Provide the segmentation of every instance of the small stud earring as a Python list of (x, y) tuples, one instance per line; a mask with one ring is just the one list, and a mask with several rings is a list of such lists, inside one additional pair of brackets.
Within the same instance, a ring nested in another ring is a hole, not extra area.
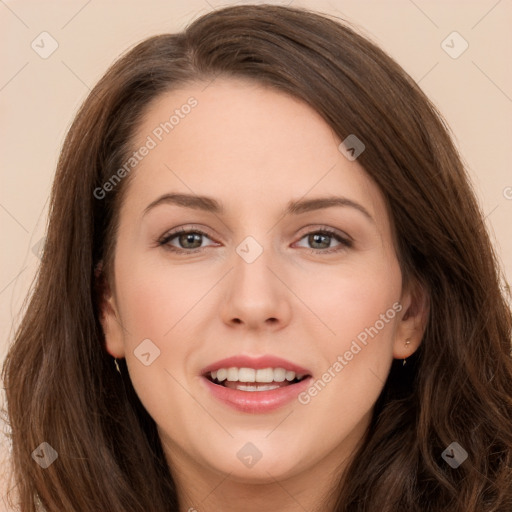
[[(409, 339), (408, 338), (405, 342), (406, 347), (407, 346), (411, 343)], [(403, 366), (407, 365), (406, 364), (406, 358), (404, 358), (403, 361)]]

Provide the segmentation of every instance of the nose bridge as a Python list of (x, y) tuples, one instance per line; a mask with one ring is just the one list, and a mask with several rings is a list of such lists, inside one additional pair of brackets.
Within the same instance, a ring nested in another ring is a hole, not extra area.
[(289, 309), (285, 287), (275, 275), (279, 270), (278, 256), (273, 249), (274, 245), (271, 241), (271, 235), (249, 235), (236, 246), (234, 260), (234, 267), (227, 299), (223, 307), (225, 320), (229, 322), (243, 323), (254, 327), (262, 324), (269, 320), (283, 322), (287, 320)]
[(271, 292), (275, 278), (268, 267), (276, 266), (276, 255), (272, 254), (273, 249), (270, 240), (270, 236), (257, 235), (259, 239), (252, 235), (248, 235), (239, 243), (235, 250), (236, 254), (235, 261), (235, 285), (245, 289), (248, 288), (252, 295), (262, 293), (268, 297)]

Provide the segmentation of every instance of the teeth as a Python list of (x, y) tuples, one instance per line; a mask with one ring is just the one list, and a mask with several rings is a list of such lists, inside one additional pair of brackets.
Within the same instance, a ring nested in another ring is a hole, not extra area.
[(282, 368), (277, 368), (275, 369), (274, 370), (274, 381), (279, 382), (283, 382), (286, 378), (286, 370), (285, 370)]
[(222, 382), (226, 380), (232, 382), (241, 382), (248, 383), (252, 382), (261, 383), (282, 382), (287, 381), (291, 382), (296, 378), (300, 380), (306, 375), (304, 374), (297, 374), (292, 371), (288, 371), (280, 367), (276, 368), (255, 369), (242, 367), (242, 368), (231, 367), (229, 368), (222, 368), (210, 373), (212, 380), (218, 379), (216, 381)]
[(273, 382), (274, 378), (274, 370), (271, 368), (267, 368), (265, 369), (258, 369), (256, 372), (256, 382), (267, 383)]
[(230, 381), (238, 381), (238, 376), (239, 372), (238, 368), (232, 367), (227, 370), (227, 380)]
[(240, 368), (238, 371), (238, 378), (235, 380), (242, 382), (256, 382), (256, 370), (249, 368)]
[(240, 384), (236, 385), (236, 389), (243, 391), (255, 392), (260, 391), (267, 391), (277, 389), (281, 386), (275, 385), (265, 385), (265, 384), (254, 386), (256, 385), (247, 385)]

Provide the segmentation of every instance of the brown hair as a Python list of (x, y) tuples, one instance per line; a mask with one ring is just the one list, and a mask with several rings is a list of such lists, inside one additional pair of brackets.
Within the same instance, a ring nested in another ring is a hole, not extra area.
[[(511, 313), (500, 285), (500, 269), (464, 168), (440, 114), (415, 83), (388, 55), (344, 23), (301, 9), (266, 5), (229, 7), (202, 16), (181, 33), (155, 36), (137, 45), (111, 67), (84, 102), (64, 142), (53, 188), (47, 238), (36, 286), (3, 368), (12, 434), (14, 476), (22, 512), (35, 510), (39, 499), (47, 511), (178, 511), (176, 490), (153, 421), (136, 396), (123, 363), (123, 379), (115, 371), (112, 358), (105, 350), (95, 289), (95, 269), (102, 260), (109, 277), (122, 191), (126, 188), (126, 179), (99, 201), (92, 193), (115, 173), (133, 149), (133, 135), (150, 101), (181, 84), (212, 80), (218, 75), (248, 78), (300, 98), (320, 114), (342, 140), (354, 133), (367, 147), (357, 160), (384, 193), (396, 235), (396, 247), (404, 277), (422, 284), (428, 295), (430, 312), (422, 344), (405, 368), (394, 365), (377, 404), (364, 442), (332, 495), (336, 511), (506, 512), (512, 510), (512, 398)], [(31, 452), (45, 440), (60, 454), (57, 461), (44, 471), (31, 459)], [(468, 459), (455, 470), (440, 455), (454, 440), (468, 452)]]

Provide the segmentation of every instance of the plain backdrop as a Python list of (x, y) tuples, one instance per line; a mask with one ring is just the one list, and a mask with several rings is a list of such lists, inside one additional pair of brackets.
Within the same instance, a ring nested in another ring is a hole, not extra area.
[[(49, 195), (61, 144), (77, 109), (93, 86), (119, 54), (151, 35), (179, 31), (199, 15), (226, 5), (263, 2), (241, 2), (213, 0), (133, 1), (74, 0), (70, 1), (0, 0), (0, 33), (4, 36), (0, 49), (0, 122), (1, 136), (0, 220), (2, 243), (0, 266), (0, 363), (4, 357), (23, 309), (23, 304), (40, 260), (38, 256), (46, 224)], [(508, 280), (512, 279), (512, 246), (510, 225), (512, 218), (512, 69), (510, 65), (512, 2), (505, 0), (396, 0), (392, 1), (350, 0), (313, 1), (285, 0), (266, 3), (307, 7), (337, 16), (357, 25), (361, 33), (382, 47), (411, 75), (441, 111), (451, 129), (472, 179)], [(0, 436), (3, 455), (7, 453), (4, 436)]]

